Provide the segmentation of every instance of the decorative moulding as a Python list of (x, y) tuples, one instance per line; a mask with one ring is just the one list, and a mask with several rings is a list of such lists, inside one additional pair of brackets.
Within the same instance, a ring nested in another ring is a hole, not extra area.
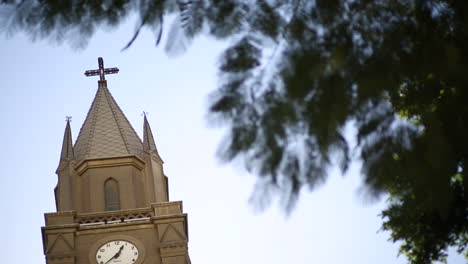
[(107, 158), (93, 159), (85, 160), (79, 163), (75, 168), (78, 174), (78, 175), (82, 175), (85, 171), (91, 168), (95, 168), (110, 167), (130, 165), (135, 167), (140, 171), (144, 168), (145, 162), (137, 156), (132, 155), (130, 156), (117, 157)]

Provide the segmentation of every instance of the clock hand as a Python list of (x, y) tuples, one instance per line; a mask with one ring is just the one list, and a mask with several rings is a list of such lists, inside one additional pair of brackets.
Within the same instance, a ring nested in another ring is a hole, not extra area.
[(118, 258), (120, 255), (124, 247), (124, 245), (122, 245), (117, 253), (116, 252), (115, 258)]
[(111, 260), (115, 258), (115, 254), (114, 256), (104, 263), (106, 264), (110, 262)]
[(112, 260), (119, 257), (121, 253), (122, 249), (123, 251), (124, 245), (122, 245), (117, 253), (111, 258), (106, 262), (104, 263), (106, 264), (110, 262)]

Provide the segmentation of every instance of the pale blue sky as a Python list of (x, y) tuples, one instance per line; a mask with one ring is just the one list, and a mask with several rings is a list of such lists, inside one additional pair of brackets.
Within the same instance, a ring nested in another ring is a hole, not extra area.
[[(216, 60), (224, 45), (208, 39), (197, 39), (185, 55), (169, 60), (162, 47), (155, 47), (153, 33), (143, 31), (131, 48), (124, 52), (119, 51), (133, 35), (134, 21), (130, 20), (117, 31), (98, 33), (83, 51), (75, 51), (67, 44), (58, 46), (45, 41), (33, 43), (21, 33), (8, 39), (0, 35), (0, 119), (2, 127), (0, 134), (1, 143), (0, 164), (2, 168), (0, 191), (1, 225), (4, 229), (0, 246), (4, 263), (45, 263), (43, 253), (40, 227), (44, 224), (43, 213), (55, 211), (53, 190), (57, 181), (55, 170), (58, 164), (66, 115), (72, 116), (72, 134), (75, 141), (97, 89), (97, 77), (88, 78), (83, 75), (85, 70), (97, 68), (97, 57), (102, 56), (106, 67), (118, 67), (121, 71), (116, 75), (107, 76), (109, 89), (137, 132), (142, 136), (142, 110), (147, 111), (159, 152), (165, 162), (165, 172), (169, 178), (171, 200), (183, 200), (184, 210), (188, 214), (189, 234), (189, 251), (192, 263), (215, 264), (263, 263), (274, 264), (294, 263), (299, 264), (319, 263), (336, 264), (354, 263), (367, 264), (406, 263), (404, 255), (397, 258), (397, 245), (387, 241), (390, 233), (380, 232), (381, 219), (378, 215), (384, 207), (384, 201), (368, 203), (360, 192), (360, 177), (356, 163), (345, 178), (334, 170), (326, 184), (313, 192), (304, 191), (296, 208), (288, 218), (276, 203), (264, 212), (256, 212), (248, 202), (255, 178), (232, 164), (222, 165), (216, 158), (215, 152), (224, 130), (209, 128), (206, 119), (208, 104), (208, 94), (216, 88)], [(466, 261), (460, 256), (451, 256), (449, 263), (460, 264)]]

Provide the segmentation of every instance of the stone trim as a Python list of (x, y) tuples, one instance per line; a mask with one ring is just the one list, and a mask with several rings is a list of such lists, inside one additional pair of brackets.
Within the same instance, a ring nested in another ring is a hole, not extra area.
[(91, 168), (98, 168), (118, 166), (131, 165), (135, 167), (140, 171), (144, 168), (145, 162), (137, 156), (132, 155), (130, 156), (115, 157), (109, 158), (91, 159), (85, 160), (79, 163), (75, 168), (78, 174), (78, 175), (82, 175), (87, 170)]
[(101, 224), (120, 223), (128, 223), (142, 221), (164, 221), (164, 219), (168, 219), (176, 217), (180, 217), (186, 220), (187, 214), (182, 213), (182, 201), (175, 201), (173, 202), (163, 202), (151, 204), (151, 207), (111, 211), (106, 211), (87, 213), (78, 213), (75, 211), (67, 211), (44, 214), (45, 220), (45, 229), (70, 228), (92, 224), (101, 225)]

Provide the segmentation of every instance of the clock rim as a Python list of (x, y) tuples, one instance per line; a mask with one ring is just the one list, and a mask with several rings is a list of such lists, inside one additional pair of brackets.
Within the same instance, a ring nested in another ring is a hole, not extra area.
[(97, 260), (96, 261), (96, 256), (97, 252), (101, 246), (112, 241), (121, 240), (127, 241), (131, 243), (137, 247), (138, 253), (138, 257), (136, 261), (132, 264), (141, 264), (143, 261), (145, 257), (145, 249), (143, 243), (141, 242), (137, 239), (131, 236), (127, 235), (110, 235), (103, 238), (94, 243), (93, 244), (90, 248), (88, 257), (90, 262), (89, 263), (95, 264), (99, 264)]

